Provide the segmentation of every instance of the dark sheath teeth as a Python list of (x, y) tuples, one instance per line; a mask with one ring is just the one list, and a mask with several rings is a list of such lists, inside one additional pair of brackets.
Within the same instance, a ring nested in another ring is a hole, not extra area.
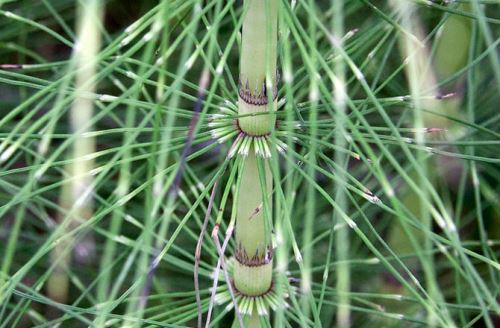
[[(265, 81), (262, 85), (261, 91), (257, 89), (252, 91), (249, 86), (248, 80), (246, 80), (244, 86), (242, 82), (240, 77), (238, 84), (239, 92), (239, 97), (247, 104), (259, 106), (263, 106), (268, 104), (268, 98), (266, 85)], [(273, 83), (273, 89), (272, 91), (273, 95), (272, 100), (276, 100), (278, 96), (277, 83)]]
[(247, 254), (240, 243), (236, 249), (234, 254), (237, 261), (243, 265), (252, 267), (261, 266), (267, 264), (271, 262), (273, 256), (273, 252), (271, 248), (267, 248), (264, 252), (259, 253), (258, 249), (253, 257), (247, 256)]

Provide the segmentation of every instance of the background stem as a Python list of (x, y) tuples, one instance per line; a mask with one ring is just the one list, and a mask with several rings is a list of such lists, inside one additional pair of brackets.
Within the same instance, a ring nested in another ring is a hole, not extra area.
[[(58, 215), (58, 221), (70, 231), (93, 216), (93, 184), (91, 172), (94, 165), (93, 160), (85, 157), (95, 152), (95, 139), (84, 135), (91, 130), (94, 101), (84, 96), (96, 92), (95, 77), (97, 66), (97, 56), (99, 52), (101, 39), (99, 30), (95, 21), (96, 17), (102, 17), (102, 8), (99, 0), (93, 0), (79, 7), (81, 18), (78, 24), (77, 41), (73, 58), (76, 70), (75, 98), (72, 105), (70, 115), (70, 123), (75, 139), (71, 155), (71, 161), (66, 170), (71, 180), (63, 185), (60, 197), (60, 206), (67, 211)], [(55, 245), (50, 257), (54, 265), (54, 270), (47, 282), (47, 292), (50, 298), (61, 303), (66, 303), (68, 299), (69, 279), (68, 275), (71, 259), (71, 251), (75, 244), (74, 238), (68, 238)], [(87, 246), (92, 248), (92, 244)], [(92, 240), (88, 241), (93, 244)]]

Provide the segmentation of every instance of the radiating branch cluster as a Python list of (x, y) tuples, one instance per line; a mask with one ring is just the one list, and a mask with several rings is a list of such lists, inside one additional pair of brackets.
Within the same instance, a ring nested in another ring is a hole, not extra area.
[[(289, 296), (287, 290), (296, 291), (296, 286), (289, 286), (286, 279), (282, 279), (281, 288), (277, 288), (277, 281), (281, 281), (278, 279), (273, 279), (269, 289), (259, 295), (254, 295), (250, 296), (242, 293), (234, 286), (234, 281), (231, 281), (232, 286), (235, 293), (236, 300), (240, 313), (244, 315), (252, 315), (256, 311), (259, 316), (265, 316), (269, 315), (269, 309), (275, 311), (279, 308), (285, 309), (289, 307), (289, 305), (286, 300)], [(215, 297), (215, 303), (220, 305), (227, 304), (225, 311), (229, 311), (234, 307), (228, 286), (224, 285), (220, 291), (218, 291)], [(233, 258), (228, 261), (228, 270), (232, 276), (235, 258)]]
[[(270, 158), (272, 153), (271, 148), (275, 147), (278, 152), (284, 152), (287, 146), (286, 143), (276, 137), (274, 137), (269, 133), (262, 135), (251, 135), (241, 129), (236, 107), (233, 103), (227, 102), (225, 106), (221, 106), (220, 113), (211, 114), (208, 125), (211, 129), (211, 136), (221, 144), (236, 137), (231, 146), (228, 153), (228, 157), (231, 158), (237, 154), (244, 156), (248, 155), (252, 148), (256, 155), (265, 158)], [(275, 124), (276, 129), (280, 125)], [(255, 114), (256, 116), (262, 114)]]

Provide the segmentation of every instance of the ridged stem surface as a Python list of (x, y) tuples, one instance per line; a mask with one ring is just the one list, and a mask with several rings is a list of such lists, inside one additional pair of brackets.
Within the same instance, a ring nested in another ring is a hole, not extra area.
[[(234, 269), (234, 285), (240, 293), (251, 296), (262, 295), (270, 289), (272, 284), (272, 253), (270, 224), (272, 216), (271, 200), (272, 180), (268, 162), (263, 158), (257, 158), (252, 148), (248, 156), (244, 158), (245, 164), (241, 172), (241, 182), (236, 215), (236, 261)], [(277, 0), (247, 0), (245, 4), (240, 69), (240, 82), (238, 111), (239, 115), (244, 115), (272, 111), (276, 110), (276, 68), (277, 22), (278, 4)], [(241, 131), (250, 136), (263, 135), (269, 134), (274, 127), (274, 115), (258, 115), (239, 118), (238, 123)]]

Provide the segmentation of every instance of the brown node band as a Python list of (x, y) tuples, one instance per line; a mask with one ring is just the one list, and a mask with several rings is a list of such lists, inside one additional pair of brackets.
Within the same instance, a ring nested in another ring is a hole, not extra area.
[[(265, 81), (260, 89), (261, 90), (256, 89), (252, 90), (249, 86), (248, 79), (244, 85), (240, 77), (238, 83), (238, 93), (240, 98), (247, 104), (259, 106), (263, 106), (268, 104), (268, 96), (267, 89)], [(278, 95), (278, 89), (277, 84), (278, 86), (277, 80), (279, 75), (278, 74), (275, 83), (273, 83), (272, 96), (273, 101), (277, 99)]]
[(253, 267), (262, 266), (271, 263), (273, 255), (272, 247), (267, 247), (265, 252), (260, 255), (257, 249), (255, 256), (249, 256), (244, 249), (240, 243), (236, 248), (234, 253), (235, 259), (241, 264), (249, 267)]

